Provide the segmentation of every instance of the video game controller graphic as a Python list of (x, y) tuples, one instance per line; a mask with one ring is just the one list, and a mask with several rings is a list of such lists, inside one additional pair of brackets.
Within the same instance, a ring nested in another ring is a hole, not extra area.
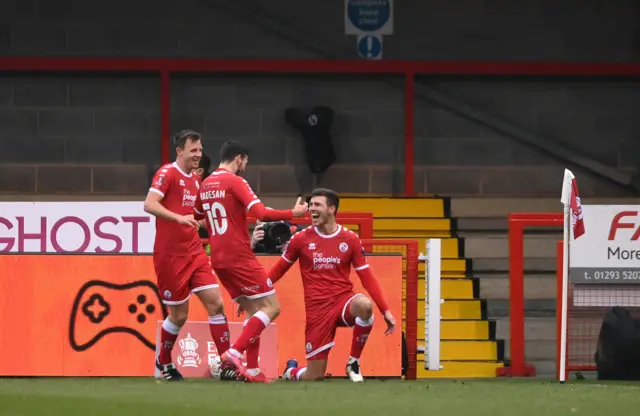
[(141, 280), (125, 284), (116, 284), (98, 280), (93, 280), (84, 284), (78, 292), (73, 303), (70, 319), (69, 334), (70, 345), (76, 351), (84, 351), (90, 348), (106, 335), (112, 333), (127, 333), (134, 336), (149, 348), (155, 351), (156, 327), (156, 321), (167, 318), (167, 311), (161, 300), (156, 284), (146, 280)]

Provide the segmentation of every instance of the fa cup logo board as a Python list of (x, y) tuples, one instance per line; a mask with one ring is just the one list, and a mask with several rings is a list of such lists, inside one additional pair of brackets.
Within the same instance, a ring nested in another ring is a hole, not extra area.
[(188, 333), (187, 336), (179, 341), (181, 352), (177, 360), (179, 366), (184, 367), (190, 367), (197, 368), (201, 363), (201, 358), (197, 351), (199, 345), (196, 339), (192, 337), (190, 333)]

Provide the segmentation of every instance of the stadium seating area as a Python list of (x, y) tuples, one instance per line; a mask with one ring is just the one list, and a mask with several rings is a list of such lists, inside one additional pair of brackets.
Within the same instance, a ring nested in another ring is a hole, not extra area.
[[(362, 212), (372, 212), (374, 216), (374, 237), (389, 239), (416, 239), (419, 243), (419, 251), (424, 253), (427, 239), (433, 237), (442, 238), (442, 274), (441, 293), (445, 301), (442, 307), (441, 348), (442, 371), (430, 373), (424, 369), (424, 354), (418, 354), (418, 377), (423, 378), (431, 376), (455, 378), (474, 377), (496, 377), (496, 368), (504, 366), (504, 347), (502, 342), (496, 339), (496, 323), (487, 319), (486, 302), (479, 298), (479, 281), (472, 276), (470, 260), (464, 258), (464, 241), (456, 236), (456, 220), (450, 216), (450, 199), (440, 197), (426, 198), (354, 197), (341, 198), (341, 211)], [(419, 264), (418, 310), (418, 347), (424, 347), (425, 333), (425, 264)]]

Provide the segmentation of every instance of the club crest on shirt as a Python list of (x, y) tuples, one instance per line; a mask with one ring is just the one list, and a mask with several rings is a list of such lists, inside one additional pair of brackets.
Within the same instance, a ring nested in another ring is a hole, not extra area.
[(348, 244), (346, 242), (342, 242), (341, 244), (340, 242), (339, 249), (342, 253), (343, 251), (343, 253), (348, 251)]

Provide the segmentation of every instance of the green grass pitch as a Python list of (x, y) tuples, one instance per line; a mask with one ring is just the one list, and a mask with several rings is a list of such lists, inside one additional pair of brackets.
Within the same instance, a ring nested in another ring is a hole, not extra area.
[(152, 379), (122, 378), (50, 378), (18, 379), (2, 378), (0, 382), (0, 415), (59, 415), (116, 416), (203, 415), (357, 415), (361, 413), (371, 415), (461, 415), (476, 416), (480, 415), (503, 416), (610, 415), (634, 413), (640, 397), (640, 384), (626, 383), (599, 383), (591, 381), (580, 381), (561, 385), (554, 381), (511, 379), (452, 381), (447, 380), (391, 381), (370, 380), (357, 384), (344, 380), (328, 380), (317, 383), (300, 383), (280, 381), (267, 385), (191, 380), (181, 383), (169, 383)]

